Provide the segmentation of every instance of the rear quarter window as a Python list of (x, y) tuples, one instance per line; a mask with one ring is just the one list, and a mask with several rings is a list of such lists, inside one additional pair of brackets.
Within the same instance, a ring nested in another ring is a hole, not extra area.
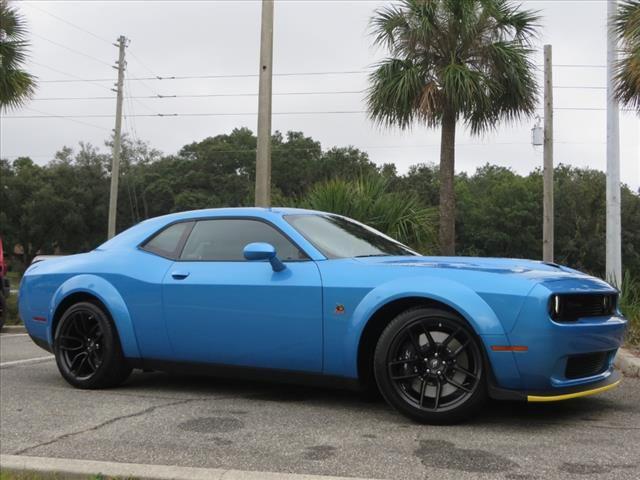
[(177, 259), (181, 248), (190, 232), (193, 227), (194, 222), (181, 222), (166, 227), (144, 243), (142, 249), (161, 256), (172, 259)]

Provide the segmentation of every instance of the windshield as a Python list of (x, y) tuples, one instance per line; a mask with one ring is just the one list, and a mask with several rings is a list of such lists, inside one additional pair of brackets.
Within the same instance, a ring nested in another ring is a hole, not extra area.
[(287, 215), (283, 218), (328, 258), (344, 258), (378, 256), (407, 255), (418, 255), (417, 253), (389, 237), (367, 226), (341, 216), (316, 214), (315, 215), (304, 214), (300, 215)]

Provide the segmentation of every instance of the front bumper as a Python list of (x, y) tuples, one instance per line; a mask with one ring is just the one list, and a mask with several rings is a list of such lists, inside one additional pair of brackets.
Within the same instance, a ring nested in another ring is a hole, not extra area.
[(553, 402), (566, 400), (588, 396), (605, 392), (618, 386), (621, 382), (621, 376), (617, 371), (611, 370), (605, 379), (586, 385), (575, 386), (558, 389), (552, 392), (546, 391), (522, 391), (505, 389), (498, 387), (494, 384), (489, 386), (489, 395), (492, 399), (534, 402)]
[[(555, 401), (598, 393), (614, 387), (617, 375), (614, 371), (613, 362), (618, 349), (623, 342), (627, 327), (627, 320), (617, 311), (612, 315), (579, 318), (573, 321), (554, 321), (549, 314), (549, 300), (551, 295), (566, 293), (616, 293), (616, 289), (589, 277), (552, 281), (538, 284), (529, 293), (522, 305), (516, 321), (504, 335), (482, 335), (491, 369), (491, 397), (530, 401)], [(521, 346), (519, 351), (493, 351), (492, 346)]]

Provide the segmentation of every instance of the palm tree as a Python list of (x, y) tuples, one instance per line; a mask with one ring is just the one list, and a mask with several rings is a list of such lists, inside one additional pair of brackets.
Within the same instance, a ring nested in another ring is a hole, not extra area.
[(539, 17), (536, 12), (522, 9), (504, 0), (401, 0), (399, 4), (378, 9), (372, 19), (373, 43), (388, 49), (390, 56), (377, 64), (370, 77), (367, 100), (370, 117), (381, 125), (406, 129), (418, 121), (432, 128), (441, 125), (439, 235), (441, 254), (452, 255), (455, 251), (455, 211), (454, 176), (456, 123), (462, 119), (473, 134), (478, 134), (496, 126), (500, 120), (516, 120), (535, 111), (537, 96), (537, 84), (531, 54)]
[(22, 66), (26, 60), (29, 44), (26, 40), (26, 29), (23, 17), (13, 8), (9, 6), (8, 0), (0, 0), (0, 110), (22, 106), (33, 95), (35, 88), (35, 77), (23, 70)]
[(421, 251), (428, 251), (433, 248), (434, 238), (432, 226), (434, 214), (430, 208), (424, 207), (418, 196), (409, 191), (401, 193), (390, 191), (388, 179), (376, 174), (362, 176), (354, 180), (335, 179), (316, 184), (302, 201), (300, 206), (317, 210), (331, 212), (349, 217), (367, 224), (392, 237)]
[(612, 28), (621, 46), (621, 56), (616, 66), (615, 85), (615, 96), (620, 102), (640, 111), (640, 0), (627, 0), (620, 2), (616, 14), (612, 20)]

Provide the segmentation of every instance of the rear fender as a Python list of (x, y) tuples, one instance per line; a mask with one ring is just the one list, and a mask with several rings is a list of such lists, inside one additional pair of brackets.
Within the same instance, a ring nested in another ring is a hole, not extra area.
[[(49, 318), (53, 319), (56, 311), (65, 298), (77, 293), (84, 293), (96, 297), (107, 309), (115, 325), (125, 357), (132, 358), (139, 358), (140, 354), (131, 318), (127, 307), (122, 297), (113, 285), (103, 278), (95, 275), (85, 274), (72, 277), (63, 283), (56, 291), (52, 298), (49, 311)], [(52, 323), (50, 323), (47, 334), (48, 342), (53, 346), (53, 338)]]

